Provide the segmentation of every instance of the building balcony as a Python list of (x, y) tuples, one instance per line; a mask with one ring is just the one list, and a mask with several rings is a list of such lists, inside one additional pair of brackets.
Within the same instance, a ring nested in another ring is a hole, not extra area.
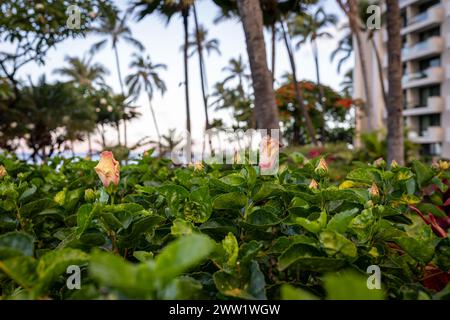
[(424, 131), (422, 135), (418, 136), (417, 132), (411, 131), (408, 136), (409, 140), (414, 143), (423, 144), (442, 142), (444, 137), (444, 130), (442, 127), (438, 127), (430, 126)]
[(416, 106), (409, 108), (403, 110), (403, 115), (406, 116), (417, 116), (429, 114), (441, 113), (444, 109), (444, 101), (442, 97), (438, 96), (433, 96), (435, 97), (429, 97), (427, 101), (427, 105), (422, 107), (416, 107)]
[[(415, 59), (424, 58), (435, 55), (440, 54), (444, 51), (445, 43), (444, 38), (439, 36), (434, 36), (424, 41), (419, 42), (412, 46), (408, 47), (402, 48), (401, 56), (402, 62), (404, 62)], [(384, 54), (383, 59), (383, 67), (386, 68), (388, 64), (388, 56)]]
[(441, 4), (436, 5), (431, 7), (427, 10), (415, 16), (408, 20), (408, 25), (401, 29), (401, 35), (404, 35), (408, 33), (422, 30), (427, 28), (431, 26), (440, 25), (444, 21), (445, 15), (445, 11)]
[(402, 85), (403, 89), (406, 89), (440, 83), (444, 80), (444, 68), (440, 66), (438, 67), (432, 67), (422, 71), (410, 74), (404, 75), (402, 79)]

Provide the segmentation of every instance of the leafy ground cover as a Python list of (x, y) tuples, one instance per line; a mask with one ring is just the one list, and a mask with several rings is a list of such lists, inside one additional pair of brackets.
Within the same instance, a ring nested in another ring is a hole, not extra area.
[[(155, 159), (147, 153), (133, 163), (120, 168), (120, 180), (116, 166), (110, 171), (98, 166), (96, 162), (78, 158), (74, 159), (54, 158), (42, 165), (27, 164), (7, 155), (0, 156), (0, 292), (2, 299), (330, 299), (441, 299), (450, 297), (450, 239), (448, 235), (450, 204), (448, 163), (442, 162), (429, 166), (415, 160), (410, 167), (388, 165), (382, 160), (349, 171), (339, 182), (330, 178), (326, 158), (318, 157), (310, 160), (295, 153), (282, 156), (279, 173), (274, 176), (261, 176), (257, 167), (246, 165), (213, 165), (197, 164), (186, 167), (174, 167), (170, 160)], [(72, 291), (67, 285), (69, 266), (79, 266), (81, 271), (81, 287)], [(381, 271), (381, 289), (368, 289), (368, 266), (378, 266)]]

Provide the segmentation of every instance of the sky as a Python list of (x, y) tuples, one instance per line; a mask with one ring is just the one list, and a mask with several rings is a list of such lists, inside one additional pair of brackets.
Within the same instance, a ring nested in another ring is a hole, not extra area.
[[(163, 97), (157, 94), (152, 102), (162, 135), (172, 128), (182, 131), (185, 127), (186, 119), (183, 81), (184, 77), (183, 54), (180, 47), (183, 42), (183, 26), (181, 17), (176, 16), (167, 24), (165, 19), (157, 15), (151, 15), (138, 22), (134, 18), (128, 21), (133, 34), (145, 47), (145, 51), (154, 63), (165, 63), (168, 68), (160, 74), (167, 86), (167, 92)], [(224, 20), (216, 25), (213, 21), (219, 16), (219, 10), (211, 0), (199, 0), (197, 5), (198, 21), (208, 29), (208, 37), (218, 39), (221, 55), (214, 53), (206, 57), (206, 70), (210, 93), (215, 82), (223, 80), (227, 74), (222, 70), (231, 58), (236, 58), (240, 55), (248, 62), (242, 23), (237, 20)], [(83, 56), (88, 52), (92, 45), (103, 38), (89, 34), (85, 39), (67, 39), (48, 52), (45, 65), (40, 66), (32, 62), (24, 66), (19, 73), (19, 77), (26, 79), (30, 76), (34, 81), (45, 72), (49, 81), (64, 80), (61, 76), (54, 75), (51, 71), (65, 65), (64, 57), (69, 56)], [(336, 47), (340, 34), (339, 27), (334, 27), (329, 30), (335, 36), (330, 39), (319, 39), (319, 52), (320, 74), (322, 82), (338, 90), (344, 71), (351, 67), (351, 59), (342, 69), (342, 74), (337, 74), (336, 63), (330, 63), (330, 54)], [(189, 75), (192, 133), (194, 140), (201, 138), (204, 125), (204, 115), (197, 56), (193, 56), (189, 61)], [(146, 96), (143, 92), (136, 103), (142, 116), (128, 124), (128, 140), (131, 145), (144, 136), (157, 137)], [(295, 53), (297, 68), (297, 78), (315, 80), (315, 68), (310, 46), (306, 45)], [(112, 87), (115, 92), (121, 92), (113, 52), (110, 45), (95, 55), (93, 62), (98, 62), (110, 69), (110, 73), (105, 82)], [(283, 43), (279, 41), (276, 47), (276, 76), (279, 80), (285, 72), (290, 71), (289, 61)], [(124, 77), (130, 73), (129, 63), (132, 55), (137, 50), (126, 43), (120, 41), (118, 45), (121, 71)], [(322, 0), (318, 3), (329, 13), (337, 14), (342, 25), (344, 17), (334, 0)], [(267, 58), (270, 66), (271, 53), (270, 48), (270, 32), (265, 32)], [(210, 119), (217, 118), (231, 119), (228, 112), (215, 113), (212, 109)], [(75, 147), (76, 152), (86, 152), (88, 143), (77, 143)], [(115, 0), (116, 5), (122, 9), (127, 8), (128, 0)], [(112, 130), (107, 136), (112, 138), (108, 142), (114, 142), (116, 135)], [(194, 24), (192, 14), (189, 22), (191, 31)], [(0, 50), (5, 50), (5, 45), (0, 43)]]

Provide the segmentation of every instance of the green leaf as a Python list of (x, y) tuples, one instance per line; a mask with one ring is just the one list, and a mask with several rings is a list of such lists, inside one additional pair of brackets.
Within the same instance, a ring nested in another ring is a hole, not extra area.
[(222, 246), (225, 252), (227, 257), (226, 266), (230, 269), (234, 268), (236, 265), (237, 260), (239, 252), (239, 246), (236, 237), (230, 232), (225, 238), (222, 242)]
[(208, 186), (204, 186), (196, 189), (190, 195), (190, 202), (185, 206), (184, 211), (184, 215), (186, 219), (191, 221), (195, 223), (203, 223), (207, 221), (210, 217), (212, 213), (212, 208), (213, 208)]
[(378, 179), (374, 173), (374, 169), (364, 168), (357, 168), (349, 173), (346, 178), (349, 180), (352, 180), (364, 183), (370, 185), (375, 181)]
[(77, 214), (77, 226), (76, 233), (78, 237), (88, 228), (91, 221), (95, 212), (93, 209), (93, 205), (91, 204), (83, 204), (78, 210), (76, 216)]
[(307, 230), (313, 233), (317, 233), (324, 228), (327, 222), (327, 213), (324, 211), (322, 211), (317, 219), (312, 221), (306, 218), (300, 217), (298, 217), (294, 219), (294, 223), (295, 223), (301, 226)]
[(225, 183), (232, 186), (239, 186), (243, 185), (246, 181), (244, 177), (241, 174), (237, 173), (234, 173), (230, 174), (221, 178), (220, 180)]
[(31, 235), (20, 232), (14, 231), (1, 235), (0, 236), (0, 260), (10, 258), (16, 256), (33, 256), (33, 245), (34, 239)]
[(68, 266), (72, 265), (76, 265), (81, 266), (85, 264), (89, 261), (89, 255), (81, 250), (68, 248), (49, 252), (43, 256), (42, 256), (37, 265), (37, 272), (39, 279), (36, 288), (36, 292), (43, 293), (47, 290), (48, 286), (62, 274), (66, 272)]
[(183, 237), (181, 237), (167, 245), (155, 259), (155, 271), (158, 275), (158, 280), (162, 283), (166, 283), (190, 268), (198, 264), (205, 259), (214, 248), (214, 243), (208, 236), (200, 234), (193, 234)]
[(37, 262), (34, 258), (27, 256), (17, 256), (1, 261), (0, 262), (0, 270), (4, 272), (6, 275), (17, 283), (22, 287), (26, 289), (30, 289), (35, 285), (37, 277), (36, 270)]
[(319, 238), (321, 244), (327, 253), (327, 254), (331, 256), (351, 258), (355, 258), (357, 255), (357, 249), (354, 243), (349, 240), (343, 236), (333, 231), (329, 230), (326, 230), (320, 233)]
[(419, 261), (424, 264), (427, 264), (433, 258), (434, 252), (434, 246), (421, 240), (418, 240), (414, 238), (408, 237), (398, 237), (400, 238), (395, 238), (395, 242), (411, 256), (415, 259)]
[(359, 208), (354, 208), (352, 209), (346, 210), (338, 213), (333, 216), (330, 220), (327, 225), (327, 229), (330, 230), (340, 233), (342, 233), (346, 232), (348, 226), (353, 217), (359, 212)]
[(236, 192), (232, 192), (230, 193), (222, 194), (216, 197), (213, 202), (213, 208), (216, 209), (240, 209), (247, 205), (247, 198), (244, 194)]
[(423, 187), (434, 175), (433, 171), (430, 167), (425, 165), (421, 162), (417, 160), (412, 161), (412, 166), (417, 178), (417, 183), (418, 181), (419, 186)]
[(343, 271), (341, 272), (328, 274), (324, 276), (324, 286), (327, 293), (327, 300), (380, 300), (384, 299), (384, 294), (382, 290), (374, 289), (370, 290), (367, 285), (368, 275), (364, 276), (351, 271)]
[(265, 291), (265, 281), (264, 276), (260, 269), (258, 264), (256, 261), (252, 261), (248, 267), (243, 266), (243, 269), (240, 275), (227, 273), (223, 271), (214, 272), (213, 278), (217, 289), (224, 295), (236, 298), (252, 300), (256, 300), (267, 299)]
[(290, 285), (286, 284), (283, 284), (281, 288), (281, 299), (284, 300), (316, 300), (319, 298), (305, 290), (300, 288), (296, 288)]
[(30, 197), (37, 191), (37, 187), (34, 185), (31, 186), (31, 187), (27, 189), (21, 194), (19, 198), (19, 202), (24, 202), (22, 201)]

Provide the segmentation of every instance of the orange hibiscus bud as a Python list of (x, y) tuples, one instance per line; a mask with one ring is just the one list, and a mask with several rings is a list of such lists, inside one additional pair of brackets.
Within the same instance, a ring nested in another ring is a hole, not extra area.
[(101, 158), (99, 162), (95, 168), (95, 170), (102, 182), (105, 187), (109, 186), (111, 182), (117, 186), (119, 182), (120, 176), (120, 166), (118, 161), (114, 157), (112, 151), (103, 151), (101, 154)]
[(260, 154), (260, 161), (259, 165), (262, 174), (272, 174), (278, 170), (278, 159), (280, 143), (277, 139), (267, 136), (262, 139), (260, 146), (261, 149)]
[(369, 193), (371, 197), (378, 197), (380, 194), (379, 190), (376, 184), (374, 182), (369, 190)]
[(328, 171), (328, 166), (324, 158), (321, 158), (315, 169), (315, 172), (321, 175), (325, 175)]
[(2, 165), (0, 165), (0, 178), (2, 178), (7, 175), (7, 171), (5, 167)]
[(319, 186), (316, 180), (312, 179), (309, 185), (309, 188), (312, 189), (318, 189), (318, 185)]

